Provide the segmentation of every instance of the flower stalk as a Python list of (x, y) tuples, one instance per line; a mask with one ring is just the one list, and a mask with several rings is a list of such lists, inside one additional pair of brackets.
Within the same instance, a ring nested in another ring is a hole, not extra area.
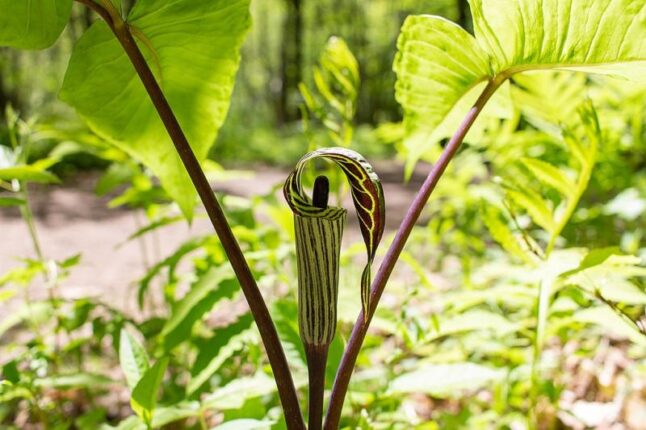
[(329, 182), (325, 176), (320, 176), (316, 179), (311, 200), (304, 192), (301, 185), (301, 176), (307, 161), (321, 157), (335, 162), (342, 169), (351, 186), (353, 200), (358, 216), (368, 255), (367, 263), (363, 271), (361, 283), (362, 302), (364, 306), (369, 306), (368, 298), (371, 264), (383, 231), (384, 215), (383, 193), (379, 179), (372, 168), (360, 154), (344, 148), (330, 148), (312, 152), (303, 157), (287, 180), (284, 189), (285, 197), (294, 214), (298, 279), (298, 308), (299, 330), (307, 357), (309, 378), (309, 430), (318, 430), (322, 429), (322, 422), (326, 367), (328, 350), (336, 332), (340, 257), (341, 243), (347, 211), (340, 207), (328, 206)]

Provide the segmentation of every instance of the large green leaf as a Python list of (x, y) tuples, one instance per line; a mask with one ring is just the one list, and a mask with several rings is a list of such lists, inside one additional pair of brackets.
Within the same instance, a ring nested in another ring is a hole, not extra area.
[(71, 12), (72, 0), (0, 0), (0, 46), (8, 46), (25, 49), (43, 49), (49, 47), (56, 41), (68, 22)]
[[(226, 116), (239, 62), (239, 48), (250, 25), (249, 0), (138, 0), (130, 12), (128, 21), (145, 55), (199, 160), (204, 160)], [(74, 50), (61, 92), (62, 99), (74, 107), (95, 131), (147, 165), (160, 179), (162, 184), (187, 215), (191, 215), (196, 193), (143, 86), (123, 50), (105, 23), (97, 21), (83, 36)]]
[[(575, 70), (615, 75), (644, 81), (646, 67), (646, 4), (641, 0), (470, 0), (475, 30), (475, 37), (456, 25), (436, 16), (411, 16), (405, 22), (400, 35), (394, 68), (397, 74), (396, 97), (404, 109), (407, 134), (413, 143), (425, 149), (432, 143), (446, 136), (444, 124), (455, 109), (477, 86), (494, 79), (500, 81), (516, 73), (532, 70), (555, 69)], [(410, 149), (409, 162), (418, 159), (420, 150)]]
[(397, 99), (404, 109), (406, 126), (409, 132), (421, 127), (432, 130), (441, 124), (461, 98), (474, 86), (491, 74), (488, 56), (480, 48), (475, 38), (457, 25), (440, 16), (409, 16), (403, 25), (398, 42), (398, 53), (395, 60), (394, 70), (397, 74), (396, 93)]

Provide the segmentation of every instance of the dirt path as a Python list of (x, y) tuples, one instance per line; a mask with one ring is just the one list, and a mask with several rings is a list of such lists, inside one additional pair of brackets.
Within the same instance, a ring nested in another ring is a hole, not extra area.
[[(133, 303), (135, 288), (127, 288), (144, 273), (145, 267), (139, 245), (136, 241), (123, 243), (130, 234), (137, 230), (136, 212), (122, 209), (110, 209), (106, 206), (111, 197), (98, 198), (93, 191), (98, 175), (79, 175), (73, 183), (33, 190), (33, 208), (36, 218), (37, 228), (44, 254), (50, 258), (62, 259), (81, 253), (81, 264), (74, 268), (69, 278), (64, 281), (63, 295), (68, 298), (76, 298), (90, 295), (109, 300), (116, 307), (126, 310), (128, 303)], [(20, 263), (16, 259), (35, 257), (26, 226), (15, 209), (0, 208), (0, 276)], [(387, 228), (394, 229), (400, 222), (426, 167), (421, 169), (408, 186), (402, 186), (401, 166), (385, 165), (377, 166), (382, 178), (387, 199)], [(252, 178), (214, 183), (214, 189), (230, 194), (248, 197), (270, 192), (273, 186), (282, 182), (286, 176), (286, 172), (272, 168), (263, 167), (257, 170)], [(191, 227), (180, 223), (165, 227), (160, 232), (160, 240), (156, 252), (157, 256), (164, 257), (191, 236), (208, 233), (212, 231), (207, 219), (197, 219)], [(358, 235), (358, 228), (353, 217), (349, 217), (348, 233)]]

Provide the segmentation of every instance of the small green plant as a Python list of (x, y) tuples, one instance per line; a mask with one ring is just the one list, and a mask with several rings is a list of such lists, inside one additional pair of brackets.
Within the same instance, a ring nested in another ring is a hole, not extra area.
[[(471, 0), (475, 36), (441, 17), (410, 16), (402, 27), (394, 69), (397, 75), (396, 96), (403, 108), (409, 168), (433, 144), (450, 137), (406, 213), (374, 278), (370, 271), (384, 228), (383, 191), (371, 167), (358, 153), (345, 149), (321, 149), (305, 156), (288, 179), (284, 193), (295, 216), (299, 284), (298, 323), (309, 369), (309, 429), (338, 430), (352, 373), (385, 287), (429, 198), (478, 117), (492, 107), (504, 105), (510, 80), (525, 72), (548, 69), (571, 70), (640, 78), (646, 58), (645, 10), (641, 0), (596, 0), (590, 3), (573, 0)], [(295, 384), (276, 325), (285, 325), (267, 305), (239, 241), (201, 166), (226, 114), (239, 60), (239, 48), (250, 25), (248, 0), (139, 0), (132, 2), (105, 0), (35, 0), (28, 2), (0, 2), (0, 45), (37, 50), (52, 45), (69, 20), (73, 3), (81, 3), (100, 17), (79, 40), (72, 55), (60, 97), (81, 115), (96, 134), (146, 165), (160, 180), (164, 189), (191, 221), (197, 191), (219, 240), (207, 237), (189, 244), (152, 269), (140, 285), (144, 292), (161, 269), (168, 269), (170, 279), (179, 260), (197, 248), (218, 248), (196, 266), (198, 278), (184, 298), (174, 304), (174, 293), (165, 294), (176, 313), (167, 322), (146, 327), (163, 339), (157, 361), (151, 365), (143, 349), (127, 329), (118, 331), (120, 361), (130, 387), (131, 405), (138, 418), (134, 425), (154, 428), (180, 418), (199, 416), (202, 427), (210, 401), (197, 402), (194, 397), (230, 352), (248, 339), (251, 317), (243, 317), (222, 336), (231, 341), (224, 346), (218, 338), (206, 339), (199, 349), (200, 364), (182, 402), (169, 411), (157, 407), (157, 394), (173, 351), (193, 325), (217, 301), (232, 294), (239, 284), (247, 301), (273, 372), (287, 429), (306, 429)], [(546, 233), (535, 240), (521, 229), (523, 243), (515, 242), (496, 211), (485, 209), (486, 223), (496, 240), (528, 261), (550, 262), (562, 234), (590, 180), (602, 133), (591, 107), (582, 117), (583, 136), (566, 128), (564, 139), (577, 162), (574, 179), (547, 162), (525, 159), (522, 167), (558, 195), (556, 208), (530, 188), (507, 177), (506, 199), (508, 216), (515, 221), (518, 208)], [(325, 415), (323, 410), (327, 356), (335, 336), (340, 240), (345, 209), (328, 206), (329, 187), (325, 179), (315, 180), (312, 199), (306, 195), (300, 181), (304, 162), (319, 156), (335, 161), (348, 178), (368, 256), (360, 281), (362, 307), (339, 363)], [(316, 93), (301, 86), (307, 110), (322, 122), (337, 145), (349, 146), (359, 80), (357, 67), (344, 44), (334, 39), (314, 76)], [(544, 267), (535, 303), (536, 317), (531, 377), (531, 414), (535, 413), (539, 402), (536, 388), (541, 382), (540, 362), (556, 279), (569, 283), (591, 268), (610, 262), (612, 253), (591, 252), (576, 266), (560, 272)], [(18, 195), (2, 199), (2, 203), (22, 206), (26, 223), (31, 224), (26, 190), (20, 180), (54, 180), (44, 167), (21, 161), (0, 170), (0, 183)], [(18, 372), (11, 366), (3, 370), (12, 388), (25, 389), (30, 397), (33, 387), (16, 376)], [(227, 258), (236, 278), (209, 263)], [(594, 297), (612, 303), (602, 292), (594, 291)], [(631, 310), (618, 309), (623, 317), (632, 318)], [(361, 426), (371, 425), (364, 417)], [(535, 245), (544, 240), (544, 249)]]

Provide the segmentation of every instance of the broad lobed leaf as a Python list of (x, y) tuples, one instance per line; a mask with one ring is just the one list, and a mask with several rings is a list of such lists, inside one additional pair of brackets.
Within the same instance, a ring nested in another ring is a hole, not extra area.
[[(181, 125), (198, 159), (204, 160), (226, 116), (239, 62), (239, 48), (250, 25), (249, 0), (138, 0), (130, 12), (128, 20), (140, 48), (146, 57)], [(97, 21), (81, 38), (74, 50), (61, 92), (61, 98), (74, 107), (95, 131), (151, 168), (171, 196), (178, 202), (184, 213), (190, 216), (195, 201), (195, 192), (189, 178), (155, 109), (126, 55), (106, 24)]]
[[(475, 37), (453, 23), (434, 16), (411, 16), (405, 21), (400, 35), (394, 69), (397, 74), (396, 96), (404, 111), (406, 130), (413, 140), (411, 145), (426, 147), (446, 137), (441, 127), (453, 109), (466, 94), (481, 82), (495, 79), (500, 80), (523, 71), (551, 69), (573, 70), (618, 76), (644, 82), (646, 67), (646, 3), (642, 0), (469, 0), (474, 20)], [(418, 160), (421, 151), (409, 148), (409, 163)]]
[(403, 26), (398, 42), (398, 53), (395, 60), (394, 69), (398, 77), (396, 85), (396, 96), (404, 111), (407, 130), (412, 131), (422, 126), (432, 129), (439, 125), (448, 115), (461, 98), (474, 86), (491, 74), (488, 57), (479, 47), (476, 39), (456, 24), (438, 16), (408, 16)]

